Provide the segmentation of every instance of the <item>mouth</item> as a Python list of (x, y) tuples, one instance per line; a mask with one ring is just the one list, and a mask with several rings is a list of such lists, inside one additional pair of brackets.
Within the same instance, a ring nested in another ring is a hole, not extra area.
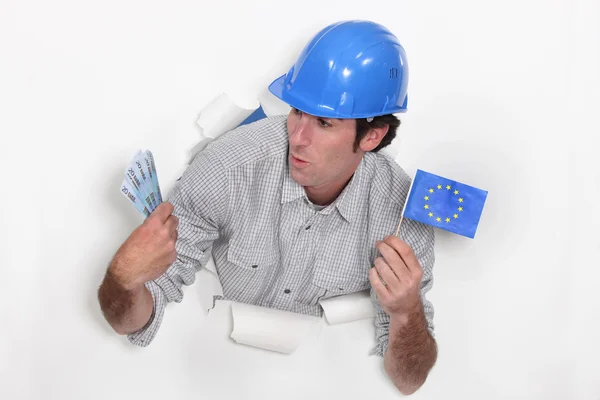
[(297, 167), (303, 167), (309, 164), (308, 162), (295, 156), (291, 154), (290, 155), (290, 159), (292, 164)]

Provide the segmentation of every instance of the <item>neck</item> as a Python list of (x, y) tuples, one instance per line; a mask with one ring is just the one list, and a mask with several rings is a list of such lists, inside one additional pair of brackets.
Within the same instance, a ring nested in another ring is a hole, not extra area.
[(334, 192), (330, 188), (308, 187), (304, 187), (307, 196), (312, 203), (318, 205), (325, 206), (333, 203), (342, 191), (345, 186), (349, 180), (345, 182), (344, 187), (336, 188)]
[(348, 173), (339, 177), (333, 182), (328, 182), (318, 186), (304, 186), (304, 189), (308, 198), (313, 204), (324, 206), (333, 203), (342, 192), (354, 174), (359, 164), (361, 159), (359, 159), (355, 167)]

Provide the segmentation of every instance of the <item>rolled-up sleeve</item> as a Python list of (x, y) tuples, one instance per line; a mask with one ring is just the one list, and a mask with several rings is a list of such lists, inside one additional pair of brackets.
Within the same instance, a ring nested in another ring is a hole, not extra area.
[[(403, 219), (400, 238), (406, 242), (413, 250), (423, 270), (420, 293), (429, 332), (433, 335), (434, 329), (434, 309), (433, 305), (426, 297), (427, 292), (433, 287), (433, 268), (435, 260), (434, 247), (435, 241), (434, 232), (432, 227), (409, 219)], [(382, 308), (376, 296), (374, 289), (371, 289), (371, 298), (375, 307), (376, 313), (375, 321), (376, 335), (376, 345), (370, 353), (383, 357), (387, 349), (389, 340), (389, 329), (390, 317)]]
[(154, 338), (160, 325), (166, 304), (166, 297), (158, 286), (154, 281), (148, 281), (145, 285), (151, 294), (153, 299), (153, 312), (146, 326), (138, 331), (129, 335), (128, 336), (128, 340), (133, 344), (139, 346), (147, 346)]
[(177, 259), (162, 276), (145, 284), (152, 296), (154, 309), (150, 319), (144, 328), (127, 336), (133, 345), (148, 346), (155, 337), (162, 322), (166, 305), (171, 302), (181, 302), (183, 298), (183, 285), (188, 286), (194, 283), (196, 274), (209, 260), (213, 242), (219, 237), (219, 228), (228, 217), (228, 186), (225, 171), (220, 161), (209, 148), (197, 155), (174, 188), (168, 200), (174, 207), (173, 215), (179, 219), (178, 234), (176, 245)]

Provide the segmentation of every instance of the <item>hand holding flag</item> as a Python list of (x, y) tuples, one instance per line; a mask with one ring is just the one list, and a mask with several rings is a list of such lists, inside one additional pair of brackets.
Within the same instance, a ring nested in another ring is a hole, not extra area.
[(382, 257), (376, 257), (374, 268), (370, 268), (369, 277), (371, 284), (384, 311), (391, 316), (406, 316), (420, 310), (422, 306), (420, 296), (421, 280), (424, 273), (413, 251), (407, 243), (394, 236), (388, 236), (382, 241), (377, 241), (376, 246)]

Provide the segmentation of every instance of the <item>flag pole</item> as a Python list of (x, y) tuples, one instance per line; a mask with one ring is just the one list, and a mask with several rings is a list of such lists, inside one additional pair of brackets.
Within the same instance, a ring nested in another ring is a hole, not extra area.
[(396, 231), (395, 236), (399, 238), (400, 228), (401, 224), (403, 220), (405, 211), (412, 189), (413, 189), (414, 179), (412, 179), (411, 182), (411, 184), (408, 192), (406, 198), (401, 214), (400, 220)]
[(399, 237), (400, 226), (403, 220), (404, 216), (402, 215), (399, 222), (395, 235), (397, 237)]

